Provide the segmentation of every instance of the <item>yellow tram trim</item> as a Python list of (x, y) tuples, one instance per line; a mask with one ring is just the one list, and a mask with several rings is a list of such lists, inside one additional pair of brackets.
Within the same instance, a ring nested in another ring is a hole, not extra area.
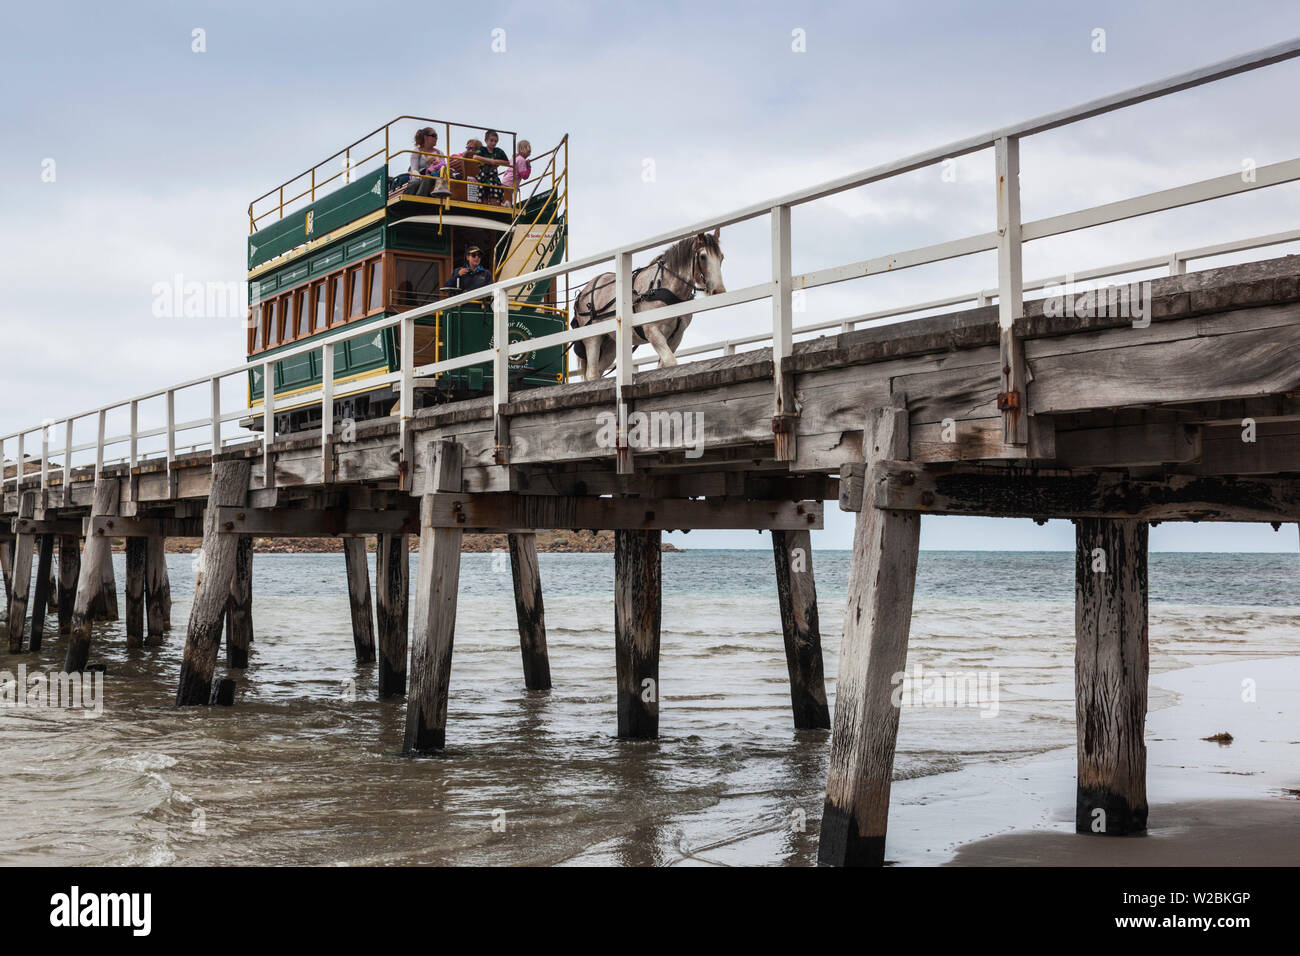
[(381, 209), (349, 224), (308, 242), (281, 256), (262, 264), (249, 272), (248, 279), (253, 279), (264, 273), (277, 269), (299, 257), (313, 251), (323, 245), (334, 241), (384, 219), (386, 211)]

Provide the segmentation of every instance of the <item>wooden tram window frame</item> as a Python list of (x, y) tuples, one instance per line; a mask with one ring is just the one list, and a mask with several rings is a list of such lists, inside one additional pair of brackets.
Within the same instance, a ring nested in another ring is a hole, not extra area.
[(402, 249), (385, 251), (383, 255), (384, 263), (384, 278), (382, 283), (383, 311), (396, 313), (410, 310), (413, 306), (389, 308), (392, 293), (396, 291), (396, 259), (400, 258), (432, 262), (438, 265), (439, 290), (450, 280), (454, 264), (450, 255)]
[(307, 334), (311, 335), (322, 329), (327, 328), (329, 316), (328, 307), (328, 287), (326, 278), (312, 282), (310, 286), (310, 297)]
[(364, 316), (364, 311), (358, 308), (358, 304), (355, 300), (358, 290), (364, 294), (364, 279), (365, 263), (363, 261), (345, 269), (345, 284), (347, 309), (344, 318), (345, 323)]
[[(297, 288), (263, 300), (250, 308), (249, 354), (263, 352), (344, 324), (386, 312), (385, 299), (394, 271), (390, 263), (391, 252), (385, 251), (307, 282)], [(353, 312), (353, 281), (358, 272), (361, 277), (362, 311)], [(377, 307), (369, 308), (371, 283), (378, 281), (380, 300)], [(409, 253), (414, 258), (438, 261), (447, 257), (420, 253)], [(299, 327), (299, 315), (305, 307), (305, 327)], [(317, 322), (317, 311), (324, 302), (323, 321)], [(336, 320), (336, 309), (340, 314)]]
[(311, 284), (302, 286), (295, 294), (295, 302), (293, 326), (293, 339), (305, 338), (310, 334), (310, 325), (312, 317), (311, 306)]

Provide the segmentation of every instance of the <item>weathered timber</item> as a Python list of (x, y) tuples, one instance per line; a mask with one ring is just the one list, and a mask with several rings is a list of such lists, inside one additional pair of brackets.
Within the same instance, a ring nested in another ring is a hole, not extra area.
[[(104, 588), (103, 566), (106, 558), (111, 559), (109, 537), (97, 534), (87, 538), (80, 558), (76, 592), (64, 668), (66, 672), (80, 671), (84, 669), (89, 655), (93, 612), (103, 606), (100, 597)], [(91, 513), (96, 516), (117, 514), (120, 503), (120, 480), (113, 478), (101, 478), (95, 489)]]
[(213, 675), (218, 655), (222, 620), (235, 570), (238, 538), (219, 533), (217, 522), (220, 507), (242, 505), (248, 494), (250, 467), (248, 459), (218, 460), (213, 469), (209, 504), (204, 515), (204, 538), (194, 600), (192, 605), (176, 701), (177, 705), (207, 705), (211, 699)]
[[(752, 528), (758, 530), (820, 530), (823, 526), (823, 508), (820, 501), (769, 501), (717, 498), (700, 500), (585, 497), (581, 498), (493, 493), (477, 494), (430, 494), (429, 517), (432, 527), (454, 527), (465, 532), (492, 531), (619, 529), (666, 530)], [(359, 535), (370, 533), (402, 534), (417, 530), (414, 512), (393, 509), (367, 512), (341, 509), (312, 510), (229, 508), (221, 510), (221, 525), (225, 533), (264, 536)]]
[(1075, 663), (1078, 774), (1075, 829), (1081, 833), (1126, 834), (1146, 830), (1147, 821), (1145, 724), (1148, 694), (1148, 524), (1142, 521), (1084, 518), (1076, 522)]
[[(117, 595), (115, 575), (111, 547), (103, 551), (99, 558), (99, 566), (101, 582), (101, 589), (96, 598), (96, 604), (93, 610), (95, 620), (114, 621), (119, 619), (119, 605)], [(87, 538), (93, 537), (102, 537), (99, 535), (91, 535)]]
[(60, 635), (70, 635), (80, 568), (80, 537), (66, 535), (59, 538), (59, 578), (58, 631)]
[(615, 535), (615, 639), (618, 737), (623, 738), (657, 738), (660, 703), (659, 665), (661, 614), (661, 531), (617, 530)]
[(0, 542), (0, 575), (3, 579), (5, 602), (6, 609), (11, 598), (11, 585), (13, 561), (13, 538), (2, 538)]
[(35, 592), (32, 607), (32, 616), (29, 647), (32, 652), (40, 651), (42, 647), (46, 613), (49, 607), (52, 584), (51, 575), (53, 566), (54, 534), (43, 534), (38, 536), (38, 550), (39, 556), (36, 574)]
[(126, 552), (125, 557), (125, 630), (128, 647), (143, 647), (145, 634), (145, 584), (147, 553), (147, 539), (138, 537), (128, 537), (125, 543)]
[[(19, 533), (16, 537), (7, 625), (8, 629), (8, 648), (10, 653), (19, 653), (22, 649), (26, 625), (31, 586), (32, 564), (35, 535)], [(34, 513), (36, 492), (22, 492), (19, 507), (19, 518), (30, 518)]]
[(433, 462), (427, 482), (429, 492), (421, 500), (420, 558), (417, 577), (410, 689), (408, 694), (404, 749), (409, 754), (429, 753), (444, 748), (449, 687), (461, 558), (460, 553), (463, 534), (459, 528), (436, 527), (433, 522), (434, 491), (460, 486), (463, 455), (461, 446), (452, 442), (436, 442), (432, 451)]
[(374, 622), (366, 545), (366, 539), (362, 537), (343, 538), (346, 575), (356, 658), (359, 663), (372, 662), (375, 657)]
[(227, 653), (227, 666), (236, 669), (247, 668), (249, 651), (254, 635), (251, 607), (252, 599), (252, 576), (253, 542), (251, 537), (241, 536), (237, 542), (235, 563), (226, 610), (225, 634)]
[(378, 696), (382, 699), (406, 694), (409, 620), (409, 565), (408, 536), (400, 534), (379, 535), (376, 557), (376, 611), (378, 662)]
[(164, 632), (170, 629), (171, 605), (170, 586), (166, 560), (165, 537), (155, 535), (147, 538), (146, 569), (145, 589), (146, 593), (147, 637), (150, 642), (161, 643)]
[(551, 681), (546, 636), (542, 588), (537, 555), (535, 533), (508, 534), (512, 578), (525, 684), (527, 690), (545, 690), (551, 688)]
[(1247, 478), (1175, 474), (1155, 479), (1134, 479), (1121, 472), (1080, 473), (927, 465), (901, 461), (878, 462), (877, 481), (868, 480), (877, 507), (926, 513), (1041, 518), (1118, 517), (1152, 520), (1293, 521), (1300, 515), (1300, 478)]
[[(883, 865), (889, 798), (899, 714), (891, 699), (895, 675), (905, 669), (919, 543), (920, 517), (915, 513), (892, 511), (865, 505), (856, 520), (838, 677), (827, 791), (819, 841), (819, 862), (824, 865)], [(863, 441), (866, 461), (901, 459), (908, 454), (907, 412), (900, 408), (875, 408), (868, 412)]]
[(810, 533), (773, 531), (771, 535), (775, 562), (777, 591), (790, 684), (795, 729), (829, 729), (831, 725), (825, 686), (817, 601), (812, 560)]
[[(53, 559), (53, 545), (49, 570), (47, 600), (47, 610), (55, 612), (59, 611), (60, 573), (59, 561)], [(51, 534), (52, 543), (57, 541), (57, 535)]]

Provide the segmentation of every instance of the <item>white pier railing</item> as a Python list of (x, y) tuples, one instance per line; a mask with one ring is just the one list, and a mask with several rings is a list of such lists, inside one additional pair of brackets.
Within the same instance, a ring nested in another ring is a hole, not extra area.
[[(499, 421), (510, 396), (508, 369), (511, 357), (609, 332), (616, 343), (615, 398), (619, 410), (640, 366), (655, 359), (632, 360), (633, 329), (688, 313), (695, 315), (748, 302), (771, 300), (771, 320), (753, 334), (680, 350), (680, 356), (733, 351), (739, 346), (770, 343), (773, 350), (774, 439), (778, 459), (791, 457), (775, 420), (789, 413), (781, 361), (791, 353), (795, 335), (831, 329), (850, 330), (860, 324), (962, 303), (998, 304), (1006, 369), (998, 404), (1004, 408), (1004, 441), (1012, 445), (1025, 443), (1024, 416), (1016, 414), (1023, 385), (1013, 324), (1023, 312), (1024, 293), (1064, 281), (1063, 276), (1025, 282), (1020, 268), (1023, 243), (1300, 180), (1300, 157), (1257, 168), (1253, 178), (1234, 173), (1030, 222), (1021, 221), (1019, 198), (1019, 142), (1027, 137), (1300, 56), (1300, 37), (1244, 55), (880, 165), (589, 256), (513, 278), (356, 327), (348, 327), (260, 360), (0, 436), (0, 452), (7, 463), (0, 491), (15, 490), (39, 469), (41, 490), (72, 466), (74, 455), (94, 449), (96, 476), (105, 465), (106, 448), (133, 466), (143, 460), (140, 441), (164, 436), (167, 465), (176, 458), (179, 435), (189, 447), (222, 449), (224, 424), (261, 414), (265, 422), (262, 439), (267, 457), (275, 435), (274, 365), (284, 360), (318, 351), (324, 378), (319, 389), (294, 396), (294, 406), (320, 403), (322, 448), (327, 450), (335, 434), (334, 399), (394, 382), (399, 393), (404, 455), (418, 380), (440, 373), (482, 364), (493, 367), (493, 404)], [(987, 232), (798, 274), (791, 273), (791, 208), (987, 149), (993, 149), (997, 171), (996, 216)], [(770, 279), (750, 286), (637, 314), (632, 309), (632, 256), (706, 231), (768, 217), (772, 248)], [(919, 304), (795, 327), (791, 300), (795, 292), (994, 250), (998, 253), (998, 286)], [(525, 285), (608, 266), (616, 277), (616, 315), (584, 327), (512, 343), (508, 335), (508, 295)], [(414, 363), (415, 320), (491, 296), (494, 310), (494, 346), (483, 351), (417, 367)], [(339, 342), (391, 328), (400, 329), (401, 363), (398, 371), (352, 383), (335, 384), (332, 373), (333, 348)], [(1081, 271), (1073, 277), (1082, 281), (1165, 267), (1177, 275), (1192, 260), (1299, 240), (1299, 229)], [(258, 365), (262, 369), (265, 399), (261, 408), (222, 409), (221, 384), (238, 376), (245, 396), (244, 378)], [(177, 422), (176, 395), (192, 390), (209, 393), (208, 415)], [(165, 426), (139, 428), (140, 405), (160, 399), (166, 404)], [(125, 408), (130, 426), (120, 434), (106, 434), (107, 417)], [(86, 419), (96, 424), (96, 439), (74, 443), (74, 426)], [(632, 462), (620, 433), (619, 469), (626, 472)]]

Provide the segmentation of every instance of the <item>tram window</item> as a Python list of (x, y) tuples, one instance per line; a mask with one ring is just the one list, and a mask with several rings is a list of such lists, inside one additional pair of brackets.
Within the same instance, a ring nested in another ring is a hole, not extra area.
[(349, 271), (350, 300), (349, 298), (349, 317), (354, 317), (362, 314), (364, 310), (363, 285), (363, 270), (360, 266)]
[(382, 276), (382, 262), (377, 260), (367, 267), (369, 292), (368, 290), (367, 312), (378, 310), (382, 307), (381, 282)]
[(332, 313), (331, 324), (336, 324), (342, 322), (344, 317), (344, 295), (343, 276), (340, 274), (333, 277), (332, 282)]
[(277, 340), (281, 342), (289, 342), (292, 332), (294, 297), (291, 293), (281, 298), (278, 319), (279, 319)]
[(324, 282), (317, 282), (312, 289), (312, 320), (309, 331), (314, 331), (325, 327), (328, 318), (326, 286)]
[(267, 347), (274, 345), (278, 342), (277, 307), (277, 302), (273, 300), (266, 303), (264, 308), (266, 319), (266, 323), (265, 342)]
[(262, 307), (260, 304), (254, 306), (250, 311), (249, 325), (251, 337), (251, 343), (249, 349), (250, 353), (256, 352), (260, 350), (262, 346)]
[(394, 276), (392, 300), (390, 304), (395, 310), (404, 310), (433, 301), (440, 287), (439, 262), (400, 256), (394, 258)]
[(310, 309), (310, 292), (305, 289), (297, 294), (297, 306), (296, 319), (293, 336), (298, 337), (305, 334), (308, 330)]

